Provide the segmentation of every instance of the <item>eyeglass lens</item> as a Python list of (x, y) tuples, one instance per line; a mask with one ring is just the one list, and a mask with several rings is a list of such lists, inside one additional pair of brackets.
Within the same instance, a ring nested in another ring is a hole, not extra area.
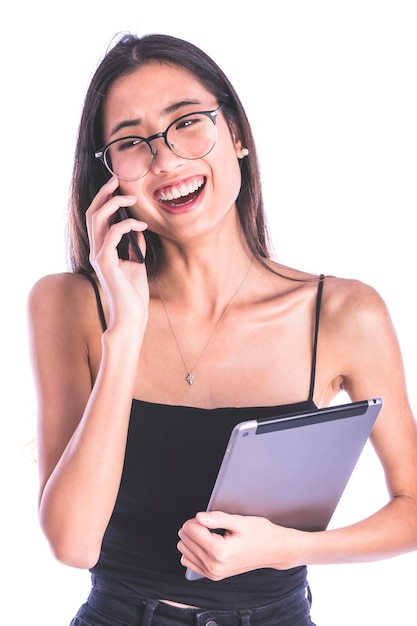
[[(168, 128), (166, 132), (166, 142), (171, 150), (180, 157), (191, 160), (201, 158), (210, 152), (215, 145), (216, 137), (216, 126), (213, 119), (206, 114), (194, 113), (175, 120)], [(137, 137), (125, 137), (113, 142), (107, 147), (104, 156), (107, 165), (113, 174), (126, 181), (134, 181), (144, 176), (151, 168), (153, 157), (152, 149), (149, 143)]]

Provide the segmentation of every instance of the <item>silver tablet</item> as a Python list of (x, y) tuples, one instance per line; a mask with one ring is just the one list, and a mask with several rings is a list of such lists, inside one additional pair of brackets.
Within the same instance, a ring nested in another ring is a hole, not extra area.
[[(378, 398), (273, 418), (255, 419), (239, 423), (232, 431), (207, 509), (234, 514), (263, 516), (280, 525), (307, 531), (324, 530), (328, 525), (381, 409), (383, 400)], [(202, 577), (188, 568), (186, 574), (187, 579), (194, 580)]]

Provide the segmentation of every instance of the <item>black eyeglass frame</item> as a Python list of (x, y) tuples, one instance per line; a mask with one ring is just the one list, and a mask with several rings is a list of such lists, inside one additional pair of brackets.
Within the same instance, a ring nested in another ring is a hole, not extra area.
[[(185, 157), (177, 153), (173, 147), (168, 141), (167, 135), (171, 127), (183, 119), (195, 115), (205, 115), (212, 121), (215, 128), (217, 117), (225, 103), (221, 103), (215, 110), (203, 111), (194, 111), (181, 116), (170, 123), (164, 132), (155, 133), (147, 138), (135, 135), (124, 136), (113, 140), (108, 143), (103, 147), (95, 152), (95, 157), (100, 160), (111, 174), (126, 182), (133, 182), (142, 178), (151, 170), (153, 162), (157, 152), (152, 143), (155, 139), (162, 138), (169, 149), (181, 158), (188, 160), (196, 160), (205, 156), (213, 150), (217, 140), (217, 134), (213, 144), (209, 150), (203, 154), (197, 157)], [(106, 156), (110, 147), (115, 143), (130, 139), (135, 139), (147, 144), (151, 152), (151, 156), (149, 166), (143, 174), (137, 178), (131, 179), (125, 179), (117, 175), (109, 166)]]

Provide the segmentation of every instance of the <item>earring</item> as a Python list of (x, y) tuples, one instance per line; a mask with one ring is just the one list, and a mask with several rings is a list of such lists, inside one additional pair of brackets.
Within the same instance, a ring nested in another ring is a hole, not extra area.
[(242, 148), (242, 153), (241, 151), (242, 157), (243, 158), (249, 155), (249, 149), (247, 148)]

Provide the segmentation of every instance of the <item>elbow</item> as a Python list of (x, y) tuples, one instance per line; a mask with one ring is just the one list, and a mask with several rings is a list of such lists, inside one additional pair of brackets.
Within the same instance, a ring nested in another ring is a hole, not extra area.
[(107, 524), (99, 523), (84, 507), (74, 506), (63, 506), (58, 498), (53, 499), (44, 492), (39, 502), (38, 516), (41, 529), (48, 543), (53, 557), (59, 562), (65, 565), (79, 569), (90, 569), (96, 565), (100, 556), (103, 538)]
[(61, 563), (74, 568), (83, 569), (90, 569), (95, 566), (98, 560), (100, 552), (99, 550), (92, 549), (86, 546), (83, 547), (70, 545), (71, 546), (66, 545), (64, 541), (53, 541), (49, 540), (50, 549), (54, 558)]
[(68, 566), (80, 569), (90, 569), (96, 565), (100, 555), (101, 545), (101, 541), (93, 540), (87, 538), (87, 533), (74, 532), (74, 529), (62, 527), (56, 529), (47, 524), (41, 518), (41, 526), (45, 537), (49, 545), (50, 550), (54, 558), (61, 563)]

